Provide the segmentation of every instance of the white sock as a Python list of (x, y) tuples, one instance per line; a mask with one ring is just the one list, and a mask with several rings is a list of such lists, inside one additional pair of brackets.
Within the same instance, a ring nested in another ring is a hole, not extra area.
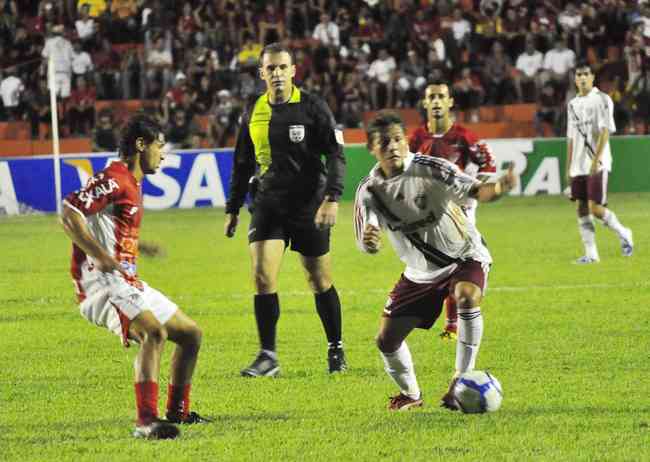
[(628, 229), (623, 226), (619, 221), (615, 213), (609, 210), (610, 209), (605, 209), (605, 212), (601, 221), (602, 221), (603, 225), (613, 230), (618, 236), (620, 240), (625, 240), (628, 236)]
[(483, 333), (483, 319), (480, 307), (475, 307), (468, 310), (458, 310), (458, 333), (456, 353), (456, 372), (460, 373), (473, 370), (474, 369)]
[(384, 362), (385, 370), (397, 385), (402, 393), (413, 399), (420, 399), (420, 391), (415, 374), (411, 353), (405, 341), (401, 345), (395, 352), (389, 353), (380, 352)]
[(585, 256), (595, 259), (599, 259), (599, 257), (595, 239), (595, 228), (592, 214), (584, 216), (578, 218), (579, 232), (585, 248)]

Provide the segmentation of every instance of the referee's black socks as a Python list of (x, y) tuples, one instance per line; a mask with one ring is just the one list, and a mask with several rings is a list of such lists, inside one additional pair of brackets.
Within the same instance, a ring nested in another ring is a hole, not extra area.
[(261, 347), (264, 350), (276, 351), (276, 325), (280, 314), (279, 301), (277, 293), (270, 294), (254, 295), (254, 304), (255, 314)]
[(340, 348), (342, 344), (341, 332), (342, 328), (341, 311), (341, 306), (338, 294), (333, 284), (327, 291), (319, 294), (315, 294), (315, 302), (317, 311), (321, 320), (328, 340), (329, 348)]

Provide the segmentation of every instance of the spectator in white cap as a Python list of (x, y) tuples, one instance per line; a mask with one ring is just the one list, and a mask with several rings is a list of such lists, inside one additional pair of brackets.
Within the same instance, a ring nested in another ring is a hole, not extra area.
[(174, 85), (165, 93), (165, 98), (169, 100), (171, 109), (184, 105), (184, 98), (187, 93), (188, 95), (187, 79), (186, 75), (180, 70), (175, 76), (174, 81)]

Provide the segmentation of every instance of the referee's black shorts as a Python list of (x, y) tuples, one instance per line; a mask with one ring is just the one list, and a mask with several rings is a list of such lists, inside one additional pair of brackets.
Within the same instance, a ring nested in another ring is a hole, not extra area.
[(261, 206), (256, 206), (252, 213), (248, 234), (249, 243), (270, 240), (284, 240), (286, 246), (306, 257), (318, 257), (328, 253), (330, 245), (330, 229), (318, 230), (314, 223), (315, 211), (310, 211), (303, 213), (278, 214), (277, 211)]

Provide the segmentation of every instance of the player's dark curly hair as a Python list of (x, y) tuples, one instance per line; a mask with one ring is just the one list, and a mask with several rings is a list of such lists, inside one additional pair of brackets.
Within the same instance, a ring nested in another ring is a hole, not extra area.
[(401, 118), (397, 113), (390, 111), (381, 111), (368, 123), (366, 127), (367, 145), (368, 149), (371, 149), (371, 141), (373, 140), (375, 132), (380, 134), (388, 129), (388, 127), (395, 124), (400, 125), (404, 129), (404, 124)]
[(150, 116), (141, 112), (132, 116), (128, 121), (122, 130), (119, 146), (119, 154), (122, 159), (127, 160), (134, 156), (137, 152), (135, 144), (138, 138), (142, 138), (147, 146), (155, 141), (163, 129), (156, 120)]

